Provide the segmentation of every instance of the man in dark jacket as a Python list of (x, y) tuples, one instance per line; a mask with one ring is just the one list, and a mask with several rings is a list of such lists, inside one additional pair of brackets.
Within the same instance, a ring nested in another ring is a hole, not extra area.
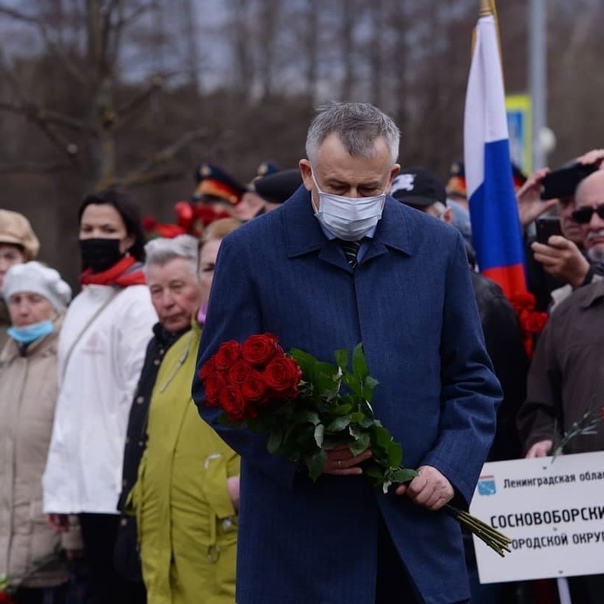
[[(478, 307), (488, 353), (492, 360), (495, 372), (502, 386), (504, 399), (498, 410), (498, 419), (496, 435), (487, 461), (497, 461), (522, 458), (522, 449), (516, 427), (516, 416), (526, 394), (526, 380), (529, 363), (523, 344), (520, 328), (514, 310), (497, 284), (472, 270), (471, 279)], [(447, 193), (438, 176), (423, 168), (409, 168), (403, 170), (395, 177), (391, 191), (392, 196), (408, 205), (442, 220), (449, 224), (453, 223), (451, 210), (447, 205)]]
[[(516, 314), (500, 288), (495, 282), (472, 270), (473, 260), (471, 248), (467, 248), (471, 279), (481, 320), (487, 351), (492, 361), (495, 373), (501, 384), (504, 398), (498, 409), (496, 434), (487, 461), (497, 461), (522, 458), (522, 448), (516, 425), (516, 418), (526, 394), (526, 382), (529, 364)], [(438, 176), (422, 168), (409, 168), (401, 171), (394, 180), (391, 195), (405, 204), (451, 224), (453, 219), (451, 208), (447, 206), (447, 193)], [(512, 584), (502, 585), (496, 584), (480, 585), (478, 580), (475, 554), (471, 535), (464, 534), (466, 559), (471, 581), (472, 599), (473, 604), (487, 603), (492, 604), (509, 601), (516, 586)]]

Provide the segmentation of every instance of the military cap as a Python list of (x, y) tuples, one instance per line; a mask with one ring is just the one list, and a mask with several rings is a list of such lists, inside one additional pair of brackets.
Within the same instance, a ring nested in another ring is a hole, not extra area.
[(467, 197), (467, 189), (465, 175), (465, 168), (463, 162), (455, 162), (451, 165), (449, 179), (446, 185), (446, 191), (448, 195), (453, 195), (455, 194), (463, 197)]
[(236, 205), (241, 199), (242, 195), (246, 192), (246, 187), (239, 182), (216, 165), (205, 163), (200, 165), (197, 171), (198, 184), (193, 196), (194, 199), (200, 201), (221, 201), (226, 202), (232, 205)]
[(256, 179), (253, 184), (255, 192), (267, 202), (278, 204), (282, 203), (289, 199), (293, 194), (303, 183), (302, 177), (299, 168), (281, 171)]

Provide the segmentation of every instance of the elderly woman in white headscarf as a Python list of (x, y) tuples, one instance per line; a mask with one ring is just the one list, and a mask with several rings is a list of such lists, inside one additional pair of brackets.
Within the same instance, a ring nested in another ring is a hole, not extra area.
[(67, 565), (60, 556), (53, 556), (59, 549), (76, 550), (81, 548), (77, 526), (67, 526), (61, 535), (47, 525), (42, 510), (42, 478), (51, 436), (57, 393), (57, 341), (63, 315), (71, 298), (71, 289), (56, 271), (38, 262), (33, 261), (10, 267), (4, 278), (3, 295), (7, 303), (11, 324), (7, 332), (9, 337), (0, 354), (0, 441), (2, 448), (0, 461), (0, 577), (7, 577), (11, 588), (16, 589), (15, 602), (44, 602), (51, 591), (55, 602), (61, 602), (68, 575)]

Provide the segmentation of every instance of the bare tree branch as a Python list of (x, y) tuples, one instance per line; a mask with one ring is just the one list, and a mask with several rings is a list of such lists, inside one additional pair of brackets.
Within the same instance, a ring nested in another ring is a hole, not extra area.
[(164, 79), (160, 76), (154, 76), (151, 80), (149, 86), (141, 91), (117, 109), (116, 112), (118, 118), (122, 119), (126, 117), (146, 102), (155, 92), (163, 87)]
[(41, 20), (39, 24), (40, 31), (49, 51), (61, 61), (66, 71), (77, 81), (81, 84), (86, 84), (87, 81), (85, 76), (69, 57), (61, 47), (51, 39), (48, 29)]
[(168, 182), (180, 179), (191, 171), (189, 167), (182, 167), (180, 168), (164, 169), (142, 174), (127, 181), (124, 179), (118, 179), (117, 184), (124, 187), (133, 188), (139, 187), (160, 182)]
[(41, 118), (36, 104), (28, 100), (12, 70), (8, 67), (4, 53), (0, 50), (0, 72), (4, 72), (10, 86), (15, 94), (20, 100), (23, 107), (29, 109), (21, 114), (29, 121), (37, 126), (44, 133), (51, 143), (64, 153), (74, 165), (79, 165), (77, 158), (78, 148), (75, 144), (69, 141), (53, 128), (47, 119)]
[(17, 163), (12, 163), (0, 164), (0, 174), (47, 174), (70, 170), (74, 168), (71, 163), (59, 162), (44, 164), (29, 162), (19, 162)]
[(39, 17), (33, 15), (29, 15), (13, 8), (8, 6), (0, 5), (0, 14), (7, 16), (20, 21), (34, 25), (39, 25)]
[(113, 64), (117, 59), (118, 52), (121, 44), (121, 39), (124, 29), (132, 24), (144, 14), (154, 8), (154, 2), (140, 4), (127, 15), (125, 13), (124, 3), (118, 0), (116, 0), (114, 9), (117, 9), (117, 17), (113, 24), (113, 38), (110, 48), (108, 42), (107, 54)]
[(142, 3), (137, 7), (129, 14), (124, 16), (118, 21), (116, 25), (121, 28), (127, 27), (132, 24), (136, 21), (147, 12), (155, 7), (151, 1), (150, 3)]
[(7, 6), (0, 5), (0, 15), (4, 15), (38, 28), (47, 46), (49, 51), (62, 61), (67, 72), (71, 74), (75, 79), (81, 83), (85, 83), (85, 78), (82, 73), (70, 59), (64, 51), (57, 43), (52, 40), (44, 15), (31, 15)]
[(48, 122), (56, 123), (75, 130), (87, 132), (92, 132), (93, 130), (92, 126), (84, 121), (64, 114), (56, 111), (38, 107), (38, 119), (42, 119)]
[(206, 128), (202, 128), (186, 133), (172, 144), (159, 151), (149, 160), (143, 163), (120, 180), (120, 184), (127, 187), (132, 186), (149, 176), (148, 175), (158, 167), (173, 159), (178, 152), (191, 143), (196, 140), (205, 138), (210, 134)]
[(78, 131), (89, 132), (94, 131), (90, 125), (83, 121), (58, 112), (40, 107), (34, 104), (22, 104), (0, 101), (0, 111), (5, 111), (18, 114), (23, 116), (31, 121), (43, 121), (49, 123), (55, 123)]

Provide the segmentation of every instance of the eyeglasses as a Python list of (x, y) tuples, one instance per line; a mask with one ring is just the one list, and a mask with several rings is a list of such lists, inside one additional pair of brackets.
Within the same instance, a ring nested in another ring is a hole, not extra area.
[(594, 213), (598, 214), (598, 217), (604, 220), (604, 203), (595, 208), (591, 207), (582, 207), (572, 212), (571, 216), (574, 221), (578, 224), (588, 224), (591, 220)]

